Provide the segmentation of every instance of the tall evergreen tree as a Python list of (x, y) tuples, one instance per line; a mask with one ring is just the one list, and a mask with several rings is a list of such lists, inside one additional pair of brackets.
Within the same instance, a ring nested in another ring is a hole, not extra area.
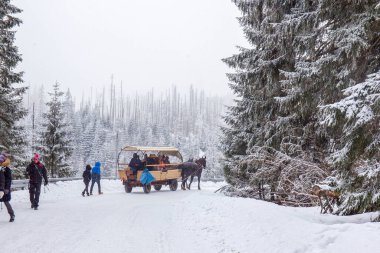
[[(252, 1), (234, 0), (244, 15), (239, 19), (248, 40), (253, 44), (253, 49), (241, 49), (241, 53), (224, 60), (228, 65), (236, 69), (236, 73), (229, 75), (231, 87), (239, 98), (231, 108), (226, 120), (228, 127), (223, 129), (225, 135), (224, 148), (226, 159), (225, 173), (230, 183), (245, 186), (249, 185), (260, 193), (263, 186), (268, 186), (268, 191), (287, 194), (300, 192), (307, 193), (312, 184), (321, 180), (332, 172), (337, 164), (332, 162), (331, 153), (334, 148), (342, 149), (353, 140), (341, 138), (344, 133), (342, 117), (336, 109), (330, 119), (338, 119), (327, 124), (324, 117), (328, 114), (325, 105), (333, 104), (344, 97), (344, 89), (364, 81), (366, 75), (373, 73), (379, 68), (379, 10), (376, 6), (378, 1), (333, 1), (329, 0), (315, 1), (296, 0), (288, 1)], [(351, 163), (341, 163), (340, 172), (346, 171)]]
[(26, 89), (25, 87), (20, 87), (18, 84), (22, 83), (22, 72), (14, 72), (17, 65), (21, 60), (21, 56), (18, 52), (18, 48), (14, 45), (15, 37), (15, 32), (13, 29), (21, 23), (21, 19), (12, 16), (22, 11), (20, 9), (10, 4), (10, 0), (5, 0), (0, 2), (0, 150), (4, 150), (12, 155), (14, 159), (14, 166), (21, 166), (24, 154), (24, 150), (23, 146), (25, 145), (23, 133), (23, 128), (16, 123), (27, 114), (26, 113), (22, 106), (22, 97)]
[(40, 148), (44, 163), (51, 177), (66, 177), (71, 176), (76, 173), (70, 166), (68, 162), (72, 152), (72, 144), (68, 138), (67, 125), (64, 118), (62, 97), (64, 93), (59, 90), (59, 85), (57, 82), (53, 87), (53, 93), (49, 93), (51, 99), (47, 104), (48, 108), (48, 112), (44, 114), (45, 121), (42, 126), (46, 129), (41, 133), (40, 140)]
[(335, 86), (339, 89), (339, 92), (322, 106), (319, 116), (322, 134), (329, 136), (327, 161), (333, 169), (333, 174), (336, 178), (338, 188), (342, 194), (343, 203), (337, 212), (341, 214), (354, 214), (366, 211), (380, 210), (380, 172), (379, 133), (379, 107), (380, 35), (380, 5), (378, 1), (362, 1), (353, 2), (343, 1), (335, 4), (336, 13), (331, 10), (327, 12), (330, 21), (326, 23), (327, 33), (332, 39), (329, 43), (333, 50), (325, 55), (330, 56), (335, 55), (335, 65), (326, 65), (327, 68), (333, 68)]
[[(302, 191), (324, 175), (324, 171), (312, 169), (313, 173), (306, 179), (303, 175), (307, 172), (301, 168), (317, 167), (313, 165), (315, 151), (318, 147), (310, 143), (310, 134), (313, 128), (310, 101), (307, 97), (310, 93), (294, 84), (288, 79), (299, 74), (296, 68), (297, 60), (302, 49), (297, 44), (297, 38), (303, 36), (310, 36), (310, 30), (314, 25), (316, 5), (313, 1), (234, 1), (243, 13), (243, 17), (239, 19), (247, 38), (253, 45), (252, 49), (241, 49), (241, 53), (224, 60), (231, 67), (237, 69), (236, 73), (227, 75), (231, 82), (230, 86), (240, 99), (236, 100), (236, 105), (231, 107), (226, 119), (227, 127), (223, 129), (225, 135), (224, 148), (226, 159), (225, 174), (230, 183), (237, 185), (254, 187), (254, 192), (261, 193), (267, 186), (267, 192), (281, 192), (285, 193)], [(293, 179), (302, 177), (295, 185)]]

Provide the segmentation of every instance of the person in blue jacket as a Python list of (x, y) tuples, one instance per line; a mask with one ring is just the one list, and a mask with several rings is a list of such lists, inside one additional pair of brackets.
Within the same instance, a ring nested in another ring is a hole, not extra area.
[(98, 186), (98, 193), (100, 194), (104, 194), (101, 191), (100, 178), (101, 180), (101, 172), (100, 170), (101, 164), (100, 162), (96, 162), (94, 167), (92, 169), (92, 174), (91, 179), (92, 181), (90, 191), (90, 195), (92, 195), (93, 187), (96, 182)]

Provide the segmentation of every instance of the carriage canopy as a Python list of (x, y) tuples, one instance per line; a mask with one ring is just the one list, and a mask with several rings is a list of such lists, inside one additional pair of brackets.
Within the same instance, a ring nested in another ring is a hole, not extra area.
[(141, 152), (145, 154), (147, 152), (157, 152), (158, 155), (163, 155), (174, 156), (181, 160), (182, 163), (183, 159), (181, 154), (177, 148), (173, 147), (158, 147), (140, 146), (127, 146), (123, 148), (122, 147), (121, 152), (125, 151), (128, 152)]

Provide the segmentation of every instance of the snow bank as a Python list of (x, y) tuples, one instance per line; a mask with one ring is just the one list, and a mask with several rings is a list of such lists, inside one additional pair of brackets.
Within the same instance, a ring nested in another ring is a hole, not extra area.
[(5, 233), (0, 237), (1, 252), (83, 252), (87, 251), (96, 252), (239, 252), (279, 252), (283, 253), (308, 252), (380, 252), (380, 246), (377, 241), (380, 224), (369, 222), (377, 214), (372, 213), (347, 217), (319, 214), (319, 208), (296, 208), (279, 206), (271, 203), (250, 199), (228, 197), (213, 192), (226, 183), (201, 182), (202, 191), (198, 191), (195, 184), (193, 190), (172, 192), (166, 186), (159, 192), (153, 191), (149, 194), (144, 194), (141, 188), (134, 188), (132, 194), (126, 194), (121, 183), (116, 180), (101, 180), (104, 194), (87, 197), (82, 197), (83, 183), (79, 181), (65, 182), (49, 185), (49, 190), (41, 194), (40, 210), (36, 211), (30, 209), (27, 191), (14, 192), (12, 201), (16, 214), (16, 223), (9, 223), (5, 209), (0, 214), (0, 226)]

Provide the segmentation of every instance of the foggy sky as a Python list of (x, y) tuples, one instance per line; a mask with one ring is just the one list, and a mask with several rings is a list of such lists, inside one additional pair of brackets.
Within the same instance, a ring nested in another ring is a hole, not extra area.
[(61, 84), (63, 89), (69, 88), (76, 98), (88, 93), (90, 89), (100, 92), (104, 85), (108, 88), (112, 74), (117, 85), (123, 82), (123, 90), (143, 92), (154, 87), (155, 90), (166, 89), (174, 84), (183, 89), (187, 89), (191, 83), (195, 88), (204, 88), (207, 93), (223, 95), (230, 92), (225, 74), (232, 71), (220, 60), (237, 52), (236, 45), (245, 46), (247, 43), (236, 19), (240, 14), (235, 5), (229, 0), (133, 0), (15, 0), (11, 3), (24, 10), (19, 16), (24, 22), (17, 30), (16, 42), (23, 57), (23, 61), (18, 68), (25, 72), (24, 78), (25, 84), (31, 87), (42, 84), (49, 89), (57, 81)]

